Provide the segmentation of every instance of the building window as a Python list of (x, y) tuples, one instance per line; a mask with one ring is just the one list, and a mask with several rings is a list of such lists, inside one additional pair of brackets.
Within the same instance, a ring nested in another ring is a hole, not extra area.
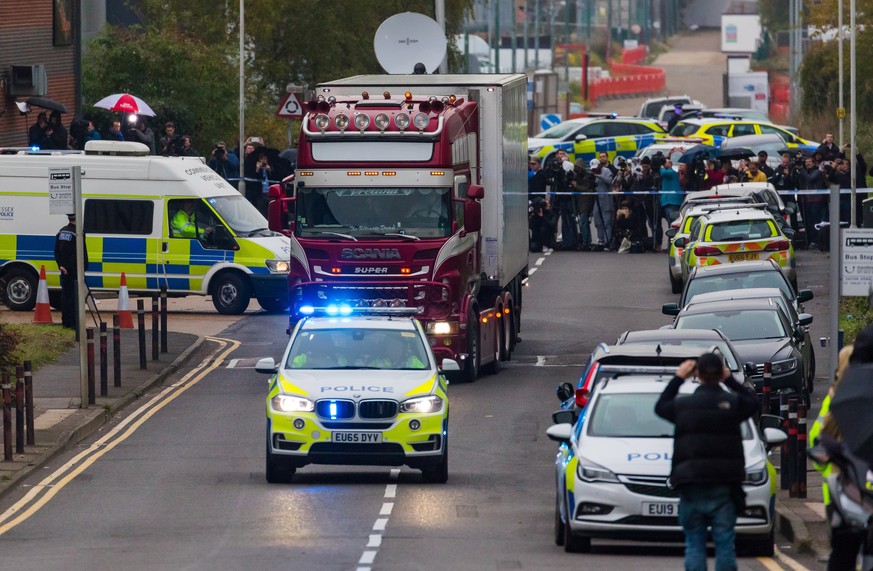
[(73, 34), (73, 19), (72, 0), (53, 0), (53, 46), (68, 46), (72, 44)]

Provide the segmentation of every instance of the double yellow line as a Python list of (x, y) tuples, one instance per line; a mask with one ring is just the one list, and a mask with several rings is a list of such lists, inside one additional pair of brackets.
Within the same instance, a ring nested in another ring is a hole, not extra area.
[(168, 386), (157, 395), (128, 416), (104, 436), (78, 454), (31, 489), (16, 503), (0, 515), (0, 536), (9, 531), (35, 514), (69, 483), (108, 452), (128, 438), (152, 416), (210, 373), (222, 365), (225, 358), (239, 346), (240, 342), (228, 339), (206, 337), (207, 340), (218, 344), (214, 352), (175, 384)]

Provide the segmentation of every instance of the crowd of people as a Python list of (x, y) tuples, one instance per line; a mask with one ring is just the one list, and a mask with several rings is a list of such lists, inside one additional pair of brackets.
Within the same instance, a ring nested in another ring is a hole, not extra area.
[[(62, 123), (60, 112), (54, 111), (49, 114), (43, 112), (38, 114), (36, 121), (28, 130), (28, 146), (46, 150), (84, 150), (86, 142), (93, 140), (131, 141), (142, 143), (147, 146), (151, 155), (204, 157), (193, 144), (193, 139), (190, 135), (177, 133), (175, 122), (166, 121), (161, 132), (157, 133), (152, 129), (147, 118), (141, 115), (137, 116), (135, 121), (125, 125), (118, 119), (111, 120), (102, 131), (96, 128), (93, 119), (74, 118), (66, 128)], [(292, 174), (294, 170), (293, 161), (281, 155), (277, 149), (268, 148), (263, 138), (252, 136), (244, 141), (242, 159), (238, 148), (230, 148), (220, 139), (206, 157), (207, 165), (235, 187), (240, 178), (240, 162), (243, 162), (246, 198), (265, 215), (267, 210), (269, 186)]]
[[(754, 157), (739, 160), (711, 158), (706, 155), (676, 165), (660, 151), (649, 157), (627, 159), (620, 157), (613, 163), (606, 152), (599, 153), (598, 158), (587, 161), (580, 159), (570, 163), (564, 150), (558, 150), (545, 166), (539, 157), (530, 157), (528, 176), (530, 210), (529, 223), (531, 250), (540, 251), (545, 248), (571, 249), (579, 251), (660, 252), (663, 246), (664, 226), (669, 227), (678, 217), (685, 193), (737, 182), (771, 182), (779, 193), (797, 192), (800, 215), (808, 246), (815, 249), (821, 240), (817, 226), (829, 220), (829, 197), (826, 191), (833, 183), (844, 189), (851, 186), (851, 159), (856, 161), (856, 188), (866, 188), (867, 165), (861, 153), (851, 156), (847, 145), (837, 146), (829, 132), (815, 152), (798, 150), (781, 154), (779, 163), (775, 167), (768, 165), (768, 153), (762, 150)], [(846, 225), (851, 215), (851, 196), (843, 193), (840, 200), (840, 219)], [(861, 225), (863, 193), (857, 196), (856, 225)], [(795, 213), (791, 225), (797, 230), (799, 222)]]

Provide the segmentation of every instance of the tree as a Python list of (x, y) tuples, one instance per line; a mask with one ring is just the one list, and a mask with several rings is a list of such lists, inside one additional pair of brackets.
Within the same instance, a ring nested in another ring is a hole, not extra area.
[[(83, 60), (83, 96), (86, 108), (108, 94), (120, 92), (129, 92), (145, 100), (157, 114), (155, 128), (169, 120), (175, 121), (179, 134), (192, 134), (195, 146), (204, 152), (217, 140), (232, 136), (237, 114), (237, 74), (226, 45), (207, 45), (176, 30), (153, 26), (125, 28), (107, 26), (89, 42)], [(99, 111), (85, 115), (100, 116)]]

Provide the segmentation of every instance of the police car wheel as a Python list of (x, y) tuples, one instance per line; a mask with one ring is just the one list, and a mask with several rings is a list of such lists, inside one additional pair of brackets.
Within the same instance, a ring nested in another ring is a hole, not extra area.
[(19, 268), (15, 268), (8, 271), (4, 277), (3, 282), (3, 300), (10, 309), (14, 311), (30, 311), (35, 307), (38, 283), (38, 277), (35, 273)]
[(289, 303), (287, 298), (272, 298), (258, 297), (257, 300), (260, 306), (266, 311), (272, 313), (278, 313), (283, 312), (289, 307)]
[[(564, 527), (564, 551), (570, 553), (588, 553), (591, 549), (591, 537), (584, 537), (573, 534), (571, 526), (567, 523)], [(566, 512), (569, 520), (571, 512), (567, 503), (564, 505), (567, 506)]]
[(683, 287), (683, 283), (681, 278), (679, 279), (674, 278), (671, 272), (668, 271), (672, 294), (681, 294)]
[(555, 505), (554, 528), (554, 541), (557, 546), (564, 546), (564, 540), (565, 526), (561, 514), (561, 496), (558, 492), (556, 499)]
[(270, 450), (269, 441), (267, 441), (266, 452), (265, 473), (267, 482), (271, 484), (284, 483), (291, 483), (296, 470), (292, 463), (290, 458), (285, 458), (272, 454)]
[(224, 273), (216, 278), (212, 296), (214, 306), (219, 313), (226, 315), (235, 315), (242, 314), (247, 308), (250, 302), (251, 292), (251, 287), (245, 277), (235, 273)]
[(767, 536), (753, 539), (742, 539), (738, 537), (736, 543), (737, 550), (739, 554), (751, 557), (772, 557), (775, 551), (774, 542), (775, 542), (774, 531), (774, 525)]
[(448, 479), (448, 444), (446, 439), (443, 453), (439, 460), (433, 464), (424, 466), (422, 468), (422, 477), (425, 482), (432, 483), (446, 483)]

